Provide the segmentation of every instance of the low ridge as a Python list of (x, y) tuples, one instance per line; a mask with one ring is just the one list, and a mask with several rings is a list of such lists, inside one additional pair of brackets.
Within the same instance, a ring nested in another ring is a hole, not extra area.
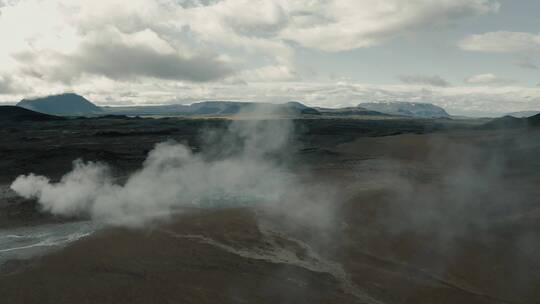
[(20, 107), (16, 106), (0, 106), (0, 121), (3, 122), (37, 121), (45, 121), (60, 120), (63, 118), (59, 117), (50, 115), (37, 112)]

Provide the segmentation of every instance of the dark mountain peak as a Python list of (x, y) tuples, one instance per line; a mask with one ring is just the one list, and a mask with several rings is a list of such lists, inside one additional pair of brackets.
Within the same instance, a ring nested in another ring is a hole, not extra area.
[(300, 109), (304, 109), (309, 108), (309, 107), (298, 101), (290, 101), (284, 104), (287, 106), (288, 106)]
[(291, 112), (291, 114), (315, 115), (321, 115), (321, 114), (317, 109), (310, 107), (307, 106), (300, 102), (296, 101), (290, 101), (286, 103), (278, 106), (284, 108), (284, 112), (285, 111)]
[(31, 99), (24, 99), (16, 105), (30, 110), (53, 115), (80, 116), (102, 114), (103, 110), (82, 96), (74, 93), (63, 93), (65, 94), (54, 95)]

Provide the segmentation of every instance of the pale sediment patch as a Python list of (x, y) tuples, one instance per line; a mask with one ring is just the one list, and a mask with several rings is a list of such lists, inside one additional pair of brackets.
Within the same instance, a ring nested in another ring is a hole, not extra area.
[[(277, 232), (261, 228), (261, 232), (264, 236), (263, 245), (250, 248), (241, 248), (222, 243), (203, 235), (195, 234), (182, 234), (169, 230), (162, 229), (161, 232), (175, 238), (185, 239), (194, 241), (212, 246), (229, 253), (248, 259), (259, 260), (275, 264), (284, 264), (301, 268), (312, 272), (319, 273), (328, 274), (339, 282), (344, 292), (353, 296), (363, 303), (370, 304), (382, 304), (384, 303), (371, 297), (361, 290), (351, 281), (348, 275), (340, 264), (336, 262), (328, 260), (317, 253), (306, 243)], [(291, 246), (283, 246), (284, 241)]]

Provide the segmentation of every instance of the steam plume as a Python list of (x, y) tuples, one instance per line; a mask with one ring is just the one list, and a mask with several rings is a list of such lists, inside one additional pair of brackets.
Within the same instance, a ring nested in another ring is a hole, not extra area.
[[(44, 210), (57, 215), (70, 216), (88, 216), (95, 220), (118, 225), (137, 226), (150, 220), (166, 218), (174, 212), (183, 208), (196, 207), (219, 207), (235, 205), (294, 202), (300, 202), (308, 191), (299, 181), (297, 177), (286, 170), (272, 155), (285, 150), (292, 134), (292, 123), (287, 120), (278, 121), (256, 120), (236, 120), (231, 123), (226, 133), (208, 137), (217, 141), (207, 150), (215, 152), (204, 154), (194, 154), (188, 146), (172, 141), (160, 143), (149, 153), (140, 170), (134, 173), (122, 184), (113, 179), (107, 164), (75, 160), (72, 171), (63, 176), (59, 182), (53, 183), (47, 177), (31, 174), (19, 176), (10, 187), (20, 195), (26, 198), (35, 198)], [(327, 217), (328, 212), (320, 210), (319, 214)]]

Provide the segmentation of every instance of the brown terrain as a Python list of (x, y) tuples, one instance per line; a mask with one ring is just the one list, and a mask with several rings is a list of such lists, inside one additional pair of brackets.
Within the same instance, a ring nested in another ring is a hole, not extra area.
[[(163, 222), (156, 222), (137, 228), (110, 227), (29, 260), (13, 259), (0, 266), (0, 298), (2, 303), (406, 303), (538, 303), (540, 294), (540, 128), (482, 128), (483, 121), (422, 120), (399, 118), (307, 118), (294, 120), (295, 134), (285, 157), (275, 156), (316, 193), (321, 189), (331, 189), (327, 222), (320, 223), (321, 217), (310, 218), (309, 211), (320, 207), (307, 198), (299, 208), (281, 201), (272, 206), (258, 204), (206, 209), (186, 209)], [(203, 130), (224, 128), (230, 120), (217, 118), (193, 119), (175, 118), (147, 119), (110, 117), (105, 118), (42, 121), (8, 122), (0, 130), (0, 182), (2, 189), (0, 200), (0, 232), (18, 227), (77, 221), (85, 218), (64, 218), (41, 212), (35, 201), (22, 199), (9, 190), (9, 185), (18, 175), (33, 172), (57, 179), (70, 170), (74, 158), (110, 163), (119, 179), (137, 169), (155, 144), (170, 139), (185, 143), (197, 153), (204, 153)]]

